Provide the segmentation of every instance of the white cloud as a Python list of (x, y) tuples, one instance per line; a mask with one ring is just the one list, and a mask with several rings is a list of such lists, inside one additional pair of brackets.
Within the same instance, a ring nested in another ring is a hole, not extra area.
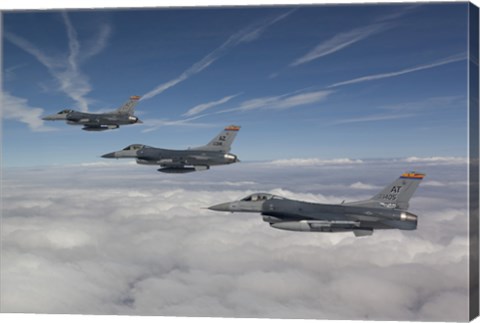
[(298, 91), (277, 96), (263, 97), (251, 99), (240, 103), (238, 106), (220, 111), (219, 113), (238, 111), (249, 111), (259, 109), (275, 109), (279, 110), (292, 108), (294, 107), (316, 103), (326, 100), (329, 95), (333, 93), (333, 91), (320, 90), (320, 91), (303, 92), (298, 94)]
[(82, 61), (94, 56), (102, 52), (108, 44), (108, 41), (110, 37), (112, 32), (112, 28), (109, 24), (104, 24), (99, 26), (99, 31), (96, 39), (93, 40), (91, 46), (87, 47), (83, 53), (82, 51), (82, 56), (80, 57)]
[(298, 93), (298, 91), (292, 93), (288, 93), (283, 95), (257, 98), (244, 101), (237, 106), (233, 108), (226, 109), (216, 112), (197, 115), (199, 113), (214, 106), (225, 103), (235, 96), (224, 97), (220, 100), (200, 105), (193, 108), (183, 115), (194, 115), (189, 118), (176, 120), (160, 119), (153, 119), (147, 120), (143, 123), (147, 128), (141, 132), (148, 132), (153, 131), (161, 127), (170, 126), (206, 127), (213, 127), (218, 126), (213, 124), (193, 122), (192, 121), (214, 114), (228, 113), (237, 111), (241, 112), (259, 109), (275, 109), (279, 110), (293, 108), (299, 106), (322, 102), (334, 91), (317, 91)]
[[(405, 102), (381, 106), (377, 109), (383, 111), (380, 113), (357, 117), (340, 119), (331, 123), (333, 125), (346, 124), (364, 122), (371, 122), (409, 118), (415, 117), (422, 113), (428, 112), (430, 110), (434, 109), (438, 111), (442, 109), (451, 109), (466, 105), (465, 98), (462, 96), (442, 96), (440, 97), (431, 97), (417, 101)], [(384, 112), (388, 110), (388, 114)]]
[[(394, 13), (376, 19), (376, 23), (362, 27), (355, 28), (345, 32), (339, 33), (324, 41), (302, 56), (293, 61), (289, 66), (292, 67), (297, 66), (334, 53), (351, 46), (358, 42), (377, 34), (386, 31), (395, 26), (391, 21), (398, 19), (417, 7), (415, 4), (395, 11)], [(276, 77), (279, 73), (271, 73), (270, 78)]]
[(7, 92), (1, 92), (2, 112), (2, 118), (9, 120), (13, 120), (21, 122), (27, 124), (30, 129), (37, 132), (44, 131), (50, 131), (55, 129), (44, 125), (44, 122), (41, 117), (43, 113), (43, 109), (37, 107), (33, 107), (29, 105), (27, 99), (22, 98), (18, 97), (12, 95)]
[(109, 26), (105, 25), (101, 26), (98, 38), (91, 47), (82, 49), (78, 40), (77, 33), (66, 12), (62, 12), (61, 15), (66, 28), (68, 39), (68, 55), (48, 56), (33, 44), (29, 41), (15, 34), (8, 32), (4, 33), (6, 39), (33, 56), (42, 64), (46, 67), (49, 73), (55, 78), (59, 85), (59, 90), (75, 101), (78, 107), (82, 111), (88, 111), (88, 105), (89, 101), (86, 96), (92, 89), (88, 78), (80, 69), (80, 65), (82, 61), (99, 53), (106, 45), (111, 30)]
[(425, 182), (421, 184), (424, 186), (428, 186), (443, 187), (447, 185), (446, 183), (443, 183), (439, 181), (425, 181)]
[(404, 159), (406, 162), (411, 163), (426, 163), (435, 165), (436, 164), (466, 164), (468, 161), (468, 159), (464, 157), (458, 157), (442, 156), (422, 157), (418, 157), (412, 156)]
[[(404, 160), (365, 160), (361, 162), (339, 159), (334, 168), (319, 162), (307, 168), (299, 165), (278, 165), (247, 163), (213, 168), (209, 171), (182, 175), (159, 174), (154, 168), (135, 165), (4, 169), (3, 176), (2, 263), (1, 305), (4, 312), (22, 312), (151, 315), (403, 320), (460, 321), (468, 319), (468, 235), (466, 203), (467, 186), (440, 186), (420, 187), (411, 202), (410, 211), (420, 216), (417, 231), (405, 232), (396, 230), (376, 231), (372, 237), (356, 238), (350, 233), (330, 234), (291, 232), (272, 229), (256, 214), (237, 214), (214, 212), (203, 208), (214, 204), (234, 200), (256, 191), (264, 191), (306, 201), (332, 203), (357, 200), (359, 191), (349, 186), (375, 187), (387, 184), (410, 164)], [(431, 181), (465, 180), (467, 164), (424, 165)], [(361, 298), (358, 293), (366, 290), (370, 291)]]
[(465, 60), (467, 56), (464, 54), (458, 54), (432, 63), (418, 66), (404, 69), (399, 71), (379, 74), (370, 75), (357, 78), (341, 82), (335, 83), (326, 88), (332, 88), (340, 86), (358, 83), (376, 80), (394, 77), (414, 72), (432, 68), (440, 66)]
[(385, 31), (390, 26), (380, 23), (354, 29), (346, 32), (340, 33), (321, 43), (304, 55), (298, 58), (289, 65), (292, 66), (297, 66), (311, 61), (331, 54), (341, 50), (358, 42), (375, 34)]
[(417, 101), (404, 102), (382, 106), (382, 109), (393, 111), (403, 111), (401, 112), (410, 111), (415, 112), (434, 109), (436, 111), (442, 109), (457, 108), (460, 106), (466, 106), (466, 98), (463, 96), (440, 96), (436, 97), (432, 97), (424, 99)]
[(176, 120), (160, 119), (149, 119), (144, 121), (144, 125), (147, 127), (141, 132), (150, 132), (162, 127), (174, 126), (187, 127), (213, 127), (216, 125), (205, 123), (191, 122), (204, 117), (207, 115), (198, 115), (190, 118)]
[(351, 183), (350, 188), (364, 190), (380, 189), (381, 187), (374, 185), (369, 184), (360, 182), (356, 182), (352, 184)]
[(229, 37), (226, 41), (199, 61), (195, 63), (189, 68), (183, 72), (177, 77), (159, 85), (152, 90), (143, 95), (141, 100), (152, 98), (170, 88), (198, 73), (204, 70), (218, 59), (224, 55), (230, 50), (242, 43), (250, 42), (260, 37), (260, 36), (268, 27), (290, 15), (295, 9), (293, 9), (281, 15), (252, 24)]
[(218, 100), (205, 103), (197, 105), (194, 107), (190, 109), (185, 113), (184, 112), (183, 116), (188, 117), (193, 116), (200, 113), (205, 111), (206, 110), (217, 106), (225, 103), (229, 101), (235, 97), (239, 95), (240, 94), (234, 94), (236, 95), (232, 95), (224, 97)]
[(364, 117), (351, 118), (343, 119), (336, 121), (332, 122), (333, 125), (344, 124), (356, 123), (363, 122), (372, 122), (377, 121), (394, 120), (412, 117), (415, 114), (374, 114), (376, 115), (362, 116)]

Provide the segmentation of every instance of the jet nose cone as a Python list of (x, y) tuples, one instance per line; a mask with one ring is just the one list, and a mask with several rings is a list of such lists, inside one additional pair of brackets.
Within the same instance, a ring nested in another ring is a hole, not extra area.
[(222, 203), (220, 204), (214, 205), (208, 208), (208, 209), (216, 211), (230, 211), (231, 209), (230, 207), (231, 203)]
[(55, 120), (55, 115), (47, 115), (49, 116), (45, 116), (40, 119), (47, 121), (54, 120)]
[(137, 119), (136, 123), (141, 124), (145, 123), (141, 120), (137, 118)]
[(115, 153), (116, 152), (110, 152), (112, 153), (108, 153), (101, 156), (103, 158), (116, 158)]

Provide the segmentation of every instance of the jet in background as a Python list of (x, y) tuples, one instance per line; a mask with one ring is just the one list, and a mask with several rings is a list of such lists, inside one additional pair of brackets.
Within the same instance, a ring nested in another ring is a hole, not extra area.
[(106, 158), (136, 158), (137, 163), (143, 165), (151, 165), (160, 166), (159, 171), (165, 173), (187, 173), (197, 171), (207, 170), (212, 166), (232, 164), (239, 161), (236, 155), (230, 154), (231, 146), (240, 127), (232, 125), (227, 127), (210, 141), (207, 145), (183, 150), (174, 150), (151, 147), (146, 145), (136, 144), (130, 145), (122, 150), (106, 154), (101, 157)]
[(409, 201), (425, 175), (413, 172), (403, 174), (395, 181), (369, 200), (331, 205), (292, 200), (266, 193), (258, 193), (250, 195), (238, 201), (223, 203), (209, 207), (209, 210), (235, 212), (260, 212), (264, 221), (269, 223), (272, 228), (294, 231), (325, 232), (340, 232), (351, 231), (357, 236), (363, 236), (372, 235), (374, 230), (383, 229), (415, 230), (417, 226), (417, 215), (407, 212)]
[(115, 111), (104, 113), (86, 113), (68, 109), (63, 110), (56, 114), (43, 117), (42, 119), (48, 121), (65, 120), (67, 124), (76, 125), (83, 125), (83, 130), (90, 131), (101, 131), (119, 128), (120, 125), (126, 125), (138, 123), (143, 123), (138, 117), (134, 116), (134, 109), (140, 98), (140, 96), (131, 96), (129, 101)]

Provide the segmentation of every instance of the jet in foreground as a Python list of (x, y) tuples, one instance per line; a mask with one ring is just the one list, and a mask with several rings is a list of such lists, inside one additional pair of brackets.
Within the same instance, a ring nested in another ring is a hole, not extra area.
[(236, 212), (260, 212), (264, 221), (269, 223), (272, 228), (294, 231), (327, 232), (340, 232), (351, 231), (357, 236), (363, 236), (372, 235), (374, 230), (381, 229), (415, 230), (417, 226), (417, 216), (407, 211), (410, 199), (425, 175), (413, 172), (403, 174), (395, 181), (369, 200), (331, 205), (292, 200), (266, 193), (258, 193), (250, 195), (238, 201), (219, 204), (209, 207), (210, 210)]
[(56, 114), (43, 117), (42, 119), (48, 121), (65, 120), (67, 124), (76, 125), (83, 125), (83, 130), (90, 131), (101, 131), (119, 128), (120, 125), (125, 125), (139, 123), (143, 123), (138, 117), (134, 116), (134, 109), (140, 98), (140, 96), (131, 96), (129, 101), (115, 111), (104, 113), (86, 113), (68, 109), (63, 110)]
[(211, 166), (231, 164), (239, 161), (236, 155), (229, 153), (233, 142), (240, 127), (232, 125), (227, 127), (209, 142), (207, 145), (183, 150), (173, 150), (157, 148), (139, 144), (130, 145), (122, 150), (106, 154), (101, 157), (106, 158), (136, 158), (137, 163), (143, 165), (153, 165), (160, 166), (159, 171), (165, 173), (187, 173), (197, 171), (208, 170)]

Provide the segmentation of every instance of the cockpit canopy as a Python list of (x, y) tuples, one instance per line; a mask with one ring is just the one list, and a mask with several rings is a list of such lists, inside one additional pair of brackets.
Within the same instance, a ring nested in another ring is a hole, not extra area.
[(63, 110), (57, 113), (60, 114), (67, 114), (72, 112), (74, 111), (70, 109), (67, 109)]
[(254, 193), (256, 194), (252, 194), (242, 199), (241, 201), (254, 201), (252, 202), (259, 201), (263, 201), (271, 199), (283, 199), (283, 198), (278, 196), (266, 193)]
[(133, 144), (128, 146), (121, 150), (126, 151), (133, 151), (142, 149), (147, 146), (140, 144)]

